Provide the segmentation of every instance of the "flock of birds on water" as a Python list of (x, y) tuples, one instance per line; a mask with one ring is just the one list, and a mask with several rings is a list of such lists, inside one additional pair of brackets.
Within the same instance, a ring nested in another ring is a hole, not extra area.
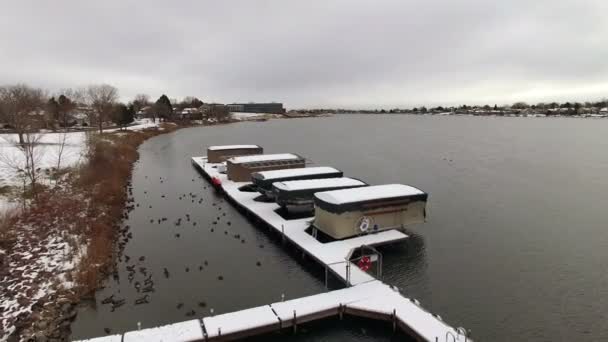
[[(114, 266), (113, 277), (116, 282), (120, 283), (118, 268), (118, 261), (124, 261), (128, 282), (136, 291), (140, 295), (133, 301), (133, 305), (140, 305), (149, 304), (151, 299), (151, 293), (155, 292), (155, 284), (152, 272), (144, 266), (146, 256), (132, 257), (123, 252), (129, 240), (133, 237), (129, 225), (123, 225), (120, 230), (120, 237), (118, 243), (118, 260)], [(231, 226), (231, 222), (225, 219), (226, 213), (221, 206), (223, 200), (219, 198), (219, 202), (211, 202), (212, 207), (217, 208), (218, 216), (212, 218), (210, 233), (221, 229), (217, 226), (221, 221), (225, 221), (226, 226)], [(128, 302), (125, 298), (118, 298), (119, 294), (114, 293), (100, 300), (102, 305), (109, 305), (111, 313)], [(124, 221), (129, 218), (129, 213), (140, 207), (140, 203), (135, 202), (132, 183), (130, 181), (127, 185), (128, 196), (127, 203), (123, 217)], [(189, 214), (185, 214), (185, 218), (179, 217), (173, 221), (173, 226), (178, 227), (185, 225), (197, 226), (197, 222), (193, 220)], [(192, 203), (202, 204), (204, 200), (195, 193), (181, 194), (176, 198), (180, 201), (188, 200)], [(209, 260), (204, 260), (198, 266), (193, 267), (192, 271), (202, 272), (209, 264)], [(239, 234), (230, 234), (228, 230), (224, 230), (224, 235), (229, 235), (243, 244), (247, 241)], [(149, 224), (162, 224), (168, 221), (167, 217), (149, 219)], [(196, 311), (192, 308), (185, 313), (186, 318), (196, 316)], [(163, 272), (164, 278), (169, 279), (171, 274), (165, 266)], [(199, 301), (197, 304), (200, 309), (207, 307), (206, 301)], [(181, 310), (186, 306), (182, 301), (176, 304), (176, 309)], [(191, 271), (190, 267), (184, 265), (184, 271), (187, 273)], [(181, 233), (173, 233), (176, 240), (181, 237)], [(105, 334), (110, 334), (112, 329), (104, 328)], [(220, 281), (224, 279), (223, 275), (218, 275), (216, 280)], [(163, 183), (167, 180), (160, 176), (159, 183)], [(165, 194), (161, 194), (162, 200), (167, 198)], [(261, 262), (257, 261), (256, 266), (261, 267)], [(148, 191), (144, 190), (143, 194), (148, 196)], [(264, 248), (264, 244), (260, 244), (258, 248)], [(152, 205), (148, 205), (148, 209), (153, 209)], [(202, 189), (208, 189), (207, 184)], [(193, 183), (197, 179), (192, 179)]]

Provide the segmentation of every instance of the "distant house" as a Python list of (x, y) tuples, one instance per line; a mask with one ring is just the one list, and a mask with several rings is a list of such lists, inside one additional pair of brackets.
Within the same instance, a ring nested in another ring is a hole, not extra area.
[(152, 110), (153, 109), (152, 106), (144, 106), (146, 107), (142, 107), (135, 115), (135, 119), (140, 120), (145, 118), (149, 116), (149, 114)]
[(184, 120), (184, 119), (195, 120), (200, 120), (202, 117), (200, 107), (198, 108), (188, 107), (190, 108), (185, 108), (181, 111), (177, 111), (176, 114), (177, 118)]
[(277, 103), (274, 102), (270, 103), (235, 103), (227, 105), (229, 111), (234, 112), (262, 113), (285, 114), (285, 109), (282, 103)]
[(90, 126), (90, 124), (89, 115), (86, 114), (81, 112), (77, 112), (72, 115), (73, 120), (73, 124), (77, 126)]

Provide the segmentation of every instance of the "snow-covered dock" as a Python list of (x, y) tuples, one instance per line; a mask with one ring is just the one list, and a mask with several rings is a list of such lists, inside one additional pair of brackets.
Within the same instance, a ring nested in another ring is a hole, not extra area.
[(194, 341), (233, 340), (290, 328), (295, 331), (300, 324), (331, 317), (341, 317), (345, 315), (363, 317), (392, 322), (393, 329), (401, 329), (416, 340), (423, 341), (453, 341), (462, 342), (471, 340), (466, 338), (463, 330), (456, 330), (445, 324), (442, 320), (423, 309), (418, 302), (404, 297), (395, 289), (377, 280), (366, 283), (325, 293), (284, 301), (224, 314), (186, 321), (169, 325), (129, 332), (122, 335), (115, 335), (86, 340), (90, 342), (109, 342), (118, 341), (129, 342), (152, 341)]
[[(220, 164), (207, 163), (207, 157), (192, 157), (192, 164), (208, 179), (219, 179), (221, 184), (217, 184), (230, 200), (248, 215), (261, 221), (273, 229), (285, 239), (325, 267), (326, 271), (332, 273), (345, 282), (346, 288), (247, 309), (159, 327), (129, 332), (122, 335), (122, 342), (141, 341), (169, 341), (232, 340), (290, 328), (295, 330), (299, 324), (330, 317), (341, 317), (345, 315), (364, 317), (392, 322), (393, 329), (400, 329), (416, 340), (433, 342), (442, 341), (459, 342), (470, 341), (462, 328), (456, 329), (445, 323), (438, 315), (434, 315), (423, 308), (418, 301), (404, 297), (398, 290), (380, 281), (358, 267), (350, 261), (353, 252), (363, 246), (374, 246), (401, 241), (408, 237), (398, 230), (390, 230), (343, 240), (322, 243), (306, 231), (312, 218), (286, 220), (276, 212), (279, 207), (276, 203), (254, 201), (259, 193), (238, 190), (247, 182), (233, 182), (217, 169)], [(120, 334), (99, 338), (89, 341), (104, 342), (120, 340)]]
[(355, 285), (375, 280), (374, 277), (347, 262), (352, 252), (362, 246), (376, 246), (405, 240), (408, 235), (396, 230), (385, 231), (374, 234), (365, 235), (354, 238), (325, 243), (319, 241), (306, 231), (312, 218), (286, 220), (275, 211), (281, 207), (275, 203), (260, 202), (254, 200), (261, 195), (257, 192), (247, 192), (238, 190), (248, 182), (233, 182), (227, 179), (226, 175), (217, 171), (218, 164), (206, 163), (206, 157), (192, 157), (193, 165), (199, 169), (205, 177), (220, 179), (222, 189), (233, 202), (281, 234), (284, 238), (297, 246), (304, 252), (316, 260), (349, 285)]

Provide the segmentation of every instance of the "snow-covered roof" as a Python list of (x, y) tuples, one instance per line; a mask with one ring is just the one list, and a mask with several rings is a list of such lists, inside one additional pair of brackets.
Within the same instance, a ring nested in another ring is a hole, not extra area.
[(308, 168), (302, 168), (284, 169), (278, 170), (264, 171), (258, 172), (262, 179), (266, 180), (282, 178), (312, 175), (332, 173), (336, 173), (340, 171), (332, 167), (312, 167)]
[(291, 191), (311, 189), (321, 189), (335, 187), (361, 186), (365, 186), (366, 183), (356, 179), (345, 177), (340, 178), (325, 178), (321, 179), (299, 180), (292, 181), (278, 182), (273, 183), (273, 186), (280, 190), (287, 191)]
[(380, 185), (356, 188), (338, 190), (316, 193), (315, 197), (324, 202), (339, 205), (339, 204), (360, 202), (365, 201), (379, 199), (384, 199), (420, 195), (424, 194), (424, 192), (411, 186), (400, 184), (388, 184), (384, 185)]
[(210, 146), (209, 145), (208, 150), (223, 150), (242, 149), (253, 149), (261, 147), (257, 145), (218, 145), (216, 146)]
[(236, 164), (255, 162), (271, 161), (286, 160), (291, 160), (302, 159), (298, 155), (287, 153), (283, 154), (263, 154), (257, 155), (239, 156), (228, 159), (231, 163)]

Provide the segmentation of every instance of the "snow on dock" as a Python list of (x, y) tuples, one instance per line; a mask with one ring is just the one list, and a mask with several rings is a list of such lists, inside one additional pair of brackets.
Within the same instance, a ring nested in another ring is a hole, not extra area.
[(273, 185), (278, 189), (286, 191), (293, 191), (304, 190), (317, 189), (346, 187), (353, 186), (353, 187), (360, 186), (365, 186), (365, 183), (357, 179), (346, 177), (340, 178), (331, 178), (313, 179), (299, 180), (279, 182), (275, 182)]
[[(419, 341), (454, 341), (459, 342), (470, 341), (463, 334), (447, 325), (440, 319), (422, 308), (418, 302), (404, 297), (395, 289), (377, 280), (363, 284), (324, 293), (270, 304), (234, 312), (158, 327), (129, 332), (122, 336), (122, 342), (159, 341), (167, 342), (172, 341), (233, 340), (293, 327), (305, 323), (330, 317), (347, 315), (370, 318), (392, 322), (395, 329), (397, 325)], [(120, 334), (85, 341), (90, 342), (110, 342), (121, 341)]]
[(292, 160), (302, 158), (294, 154), (288, 153), (283, 153), (281, 154), (267, 154), (249, 155), (239, 156), (233, 157), (228, 160), (234, 164), (239, 164), (255, 162), (273, 161), (282, 160)]
[[(312, 218), (286, 220), (274, 211), (280, 207), (275, 203), (259, 202), (254, 200), (260, 193), (240, 191), (239, 188), (250, 183), (229, 181), (225, 174), (218, 172), (218, 164), (207, 163), (206, 157), (193, 157), (192, 162), (206, 177), (220, 179), (222, 191), (237, 205), (264, 222), (321, 264), (347, 284), (346, 288), (310, 296), (283, 301), (247, 309), (159, 327), (129, 332), (122, 335), (122, 342), (156, 341), (233, 340), (293, 327), (294, 332), (298, 324), (331, 317), (349, 315), (393, 322), (393, 329), (399, 328), (416, 340), (433, 342), (440, 341), (450, 341), (459, 342), (472, 341), (465, 334), (465, 330), (461, 328), (455, 329), (442, 321), (438, 315), (434, 315), (421, 307), (418, 301), (404, 297), (398, 290), (378, 280), (349, 261), (354, 250), (363, 246), (373, 246), (405, 240), (408, 236), (397, 230), (389, 230), (338, 241), (322, 243), (305, 231), (309, 226)], [(111, 342), (120, 340), (113, 336), (91, 340), (97, 342)]]
[(79, 341), (82, 342), (122, 342), (122, 335), (111, 335), (109, 336), (108, 336), (93, 338)]
[[(322, 243), (306, 232), (313, 217), (295, 220), (286, 220), (274, 211), (279, 208), (279, 204), (254, 201), (258, 193), (238, 190), (248, 182), (231, 182), (226, 175), (219, 172), (216, 164), (207, 163), (205, 157), (193, 157), (192, 162), (206, 177), (219, 179), (223, 190), (228, 197), (274, 229), (311, 256), (351, 287), (344, 289), (270, 305), (282, 322), (293, 319), (294, 311), (296, 316), (318, 315), (322, 312), (342, 307), (356, 314), (393, 316), (409, 333), (423, 340), (433, 341), (437, 338), (444, 340), (446, 336), (454, 336), (456, 341), (466, 341), (465, 336), (422, 308), (413, 301), (407, 299), (349, 261), (353, 251), (362, 246), (372, 246), (396, 242), (406, 239), (407, 235), (395, 229), (327, 243)], [(396, 196), (425, 194), (418, 189), (403, 185), (387, 185), (385, 186), (375, 186), (376, 191), (366, 192), (369, 187), (350, 189), (355, 191), (358, 199), (366, 198), (377, 193), (382, 193)], [(341, 201), (348, 201), (353, 199), (340, 198)]]
[(260, 148), (260, 146), (256, 145), (220, 145), (216, 146), (209, 146), (208, 149), (213, 151), (222, 150), (242, 149), (253, 149)]
[(325, 202), (335, 204), (341, 204), (359, 202), (381, 199), (389, 199), (409, 196), (424, 195), (425, 193), (418, 189), (408, 185), (398, 184), (386, 184), (382, 185), (369, 186), (364, 188), (353, 188), (340, 190), (336, 190), (329, 192), (321, 192), (314, 195)]
[(293, 177), (303, 176), (318, 175), (332, 173), (339, 173), (340, 171), (332, 167), (322, 167), (313, 167), (290, 169), (285, 169), (265, 171), (260, 172), (262, 180), (268, 180), (284, 178)]
[(200, 320), (190, 320), (183, 322), (177, 323), (158, 327), (128, 332), (123, 335), (122, 341), (137, 342), (160, 341), (199, 341), (204, 339), (203, 331), (202, 330)]

